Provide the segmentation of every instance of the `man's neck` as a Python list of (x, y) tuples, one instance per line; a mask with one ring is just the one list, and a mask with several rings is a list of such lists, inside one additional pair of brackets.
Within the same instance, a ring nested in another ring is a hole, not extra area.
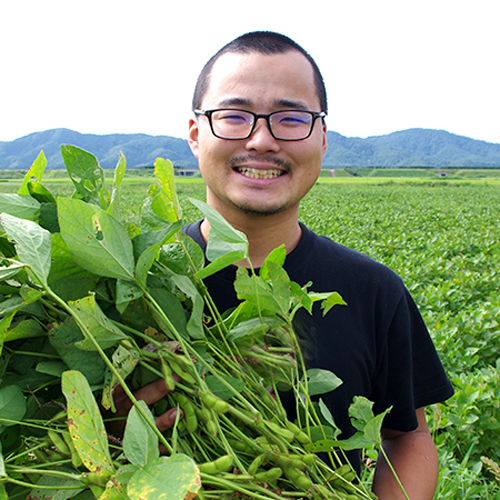
[[(302, 233), (301, 229), (298, 222), (298, 209), (277, 214), (265, 216), (252, 216), (238, 217), (232, 220), (229, 217), (225, 219), (236, 229), (242, 232), (246, 235), (249, 242), (249, 252), (250, 260), (254, 268), (259, 268), (262, 264), (270, 252), (281, 245), (285, 245), (285, 249), (287, 254), (291, 252), (299, 243)], [(208, 221), (204, 219), (201, 225), (201, 234), (206, 242), (208, 239), (208, 233), (210, 225)], [(248, 262), (238, 262), (237, 264), (248, 267)]]

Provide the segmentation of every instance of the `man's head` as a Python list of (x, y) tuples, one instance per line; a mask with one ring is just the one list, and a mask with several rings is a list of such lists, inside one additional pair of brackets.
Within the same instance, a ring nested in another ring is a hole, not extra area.
[(218, 51), (206, 64), (203, 68), (198, 78), (192, 101), (192, 110), (201, 109), (204, 96), (209, 86), (211, 73), (214, 63), (223, 55), (227, 53), (233, 53), (246, 54), (254, 52), (270, 55), (277, 54), (281, 54), (292, 50), (296, 50), (306, 57), (313, 69), (315, 89), (320, 103), (321, 111), (328, 112), (327, 99), (326, 91), (322, 75), (317, 65), (311, 56), (299, 45), (289, 38), (278, 33), (263, 31), (257, 31), (244, 34), (230, 42)]
[[(323, 90), (319, 96), (316, 83), (317, 73), (309, 57), (290, 40), (277, 34), (244, 34), (243, 39), (253, 39), (251, 46), (262, 48), (248, 50), (248, 40), (244, 45), (247, 49), (232, 50), (222, 49), (203, 71), (207, 74), (199, 82), (193, 117), (190, 119), (188, 140), (194, 155), (198, 158), (200, 171), (207, 184), (207, 202), (235, 225), (250, 218), (276, 215), (296, 217), (300, 200), (316, 182), (326, 148), (326, 125), (322, 119), (326, 98)], [(263, 44), (262, 39), (275, 40), (273, 44)]]

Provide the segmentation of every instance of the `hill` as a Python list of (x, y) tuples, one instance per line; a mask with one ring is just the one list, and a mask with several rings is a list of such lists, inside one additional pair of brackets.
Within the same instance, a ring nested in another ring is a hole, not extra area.
[[(364, 167), (402, 167), (419, 166), (442, 167), (500, 167), (500, 145), (458, 136), (442, 130), (410, 129), (382, 136), (362, 138), (349, 138), (332, 131), (328, 132), (328, 148), (323, 164), (323, 168)], [(178, 167), (197, 167), (197, 161), (191, 152), (186, 140), (165, 136), (152, 136), (144, 134), (115, 134), (105, 135), (83, 134), (67, 129), (55, 129), (36, 133), (8, 142), (0, 142), (0, 169), (18, 169), (27, 170), (42, 149), (47, 157), (49, 168), (55, 169), (64, 167), (60, 151), (61, 144), (72, 144), (87, 150), (97, 156), (103, 168), (113, 168), (118, 160), (119, 151), (124, 152), (129, 167), (134, 168), (152, 165), (157, 157), (169, 158)]]
[(144, 134), (115, 134), (105, 135), (83, 134), (67, 129), (55, 129), (36, 133), (8, 142), (0, 142), (0, 169), (28, 169), (36, 158), (42, 148), (47, 159), (47, 167), (53, 169), (64, 168), (61, 152), (61, 144), (67, 144), (74, 145), (91, 152), (98, 158), (102, 168), (114, 168), (118, 160), (120, 150), (124, 153), (129, 167), (136, 167), (151, 166), (158, 157), (170, 159), (175, 165), (184, 167), (197, 166), (197, 160), (192, 154), (186, 140), (165, 136), (152, 136)]
[(323, 166), (329, 168), (344, 166), (357, 167), (369, 166), (376, 167), (400, 167), (421, 166), (444, 167), (456, 166), (475, 167), (500, 167), (500, 145), (472, 139), (452, 134), (442, 130), (418, 129), (411, 129), (382, 136), (370, 137), (365, 139), (355, 138), (347, 138), (335, 132), (328, 132), (328, 150), (324, 159)]

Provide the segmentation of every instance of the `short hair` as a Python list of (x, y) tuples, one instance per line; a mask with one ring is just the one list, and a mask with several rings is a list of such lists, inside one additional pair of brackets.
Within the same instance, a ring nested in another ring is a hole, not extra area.
[(267, 31), (255, 31), (243, 35), (230, 42), (219, 50), (204, 66), (198, 78), (192, 100), (192, 110), (200, 109), (202, 101), (209, 87), (211, 71), (216, 61), (223, 55), (227, 53), (233, 53), (248, 54), (254, 52), (270, 55), (285, 53), (292, 50), (296, 50), (305, 56), (313, 68), (314, 80), (317, 95), (319, 99), (321, 110), (327, 113), (327, 100), (326, 91), (323, 78), (317, 65), (311, 56), (299, 45), (291, 39), (281, 34)]

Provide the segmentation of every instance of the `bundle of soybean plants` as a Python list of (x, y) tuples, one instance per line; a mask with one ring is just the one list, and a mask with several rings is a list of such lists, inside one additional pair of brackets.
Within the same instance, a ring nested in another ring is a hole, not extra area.
[[(316, 294), (291, 282), (283, 268), (285, 249), (279, 247), (270, 254), (257, 275), (251, 268), (246, 237), (203, 202), (192, 200), (211, 224), (207, 253), (209, 265), (200, 247), (180, 231), (184, 224), (176, 195), (172, 163), (158, 158), (155, 164), (156, 183), (146, 192), (137, 223), (123, 223), (119, 196), (126, 165), (120, 154), (112, 185), (107, 185), (97, 159), (85, 150), (65, 145), (60, 148), (75, 191), (71, 197), (54, 197), (41, 183), (46, 161), (42, 151), (29, 170), (18, 193), (0, 195), (0, 302), (0, 440), (0, 499), (59, 500), (160, 500), (244, 498), (255, 499), (352, 499), (375, 498), (342, 460), (342, 449), (361, 447), (377, 441), (383, 415), (373, 416), (370, 402), (358, 397), (349, 410), (358, 432), (348, 441), (339, 442), (333, 418), (320, 397), (340, 383), (332, 372), (306, 368), (292, 323), (296, 311), (320, 300), (325, 314), (342, 300), (338, 293)], [(235, 286), (241, 303), (235, 310), (220, 313), (202, 283), (204, 278), (233, 263), (246, 260), (249, 268), (238, 268)], [(108, 421), (114, 420), (116, 390), (123, 391), (132, 402), (123, 436), (110, 435)], [(151, 407), (133, 397), (136, 390), (161, 377), (172, 392)], [(153, 419), (172, 406), (183, 409), (172, 428), (160, 433)], [(294, 391), (297, 419), (290, 421), (279, 397), (283, 390)], [(326, 452), (327, 460), (317, 458), (317, 452)]]

